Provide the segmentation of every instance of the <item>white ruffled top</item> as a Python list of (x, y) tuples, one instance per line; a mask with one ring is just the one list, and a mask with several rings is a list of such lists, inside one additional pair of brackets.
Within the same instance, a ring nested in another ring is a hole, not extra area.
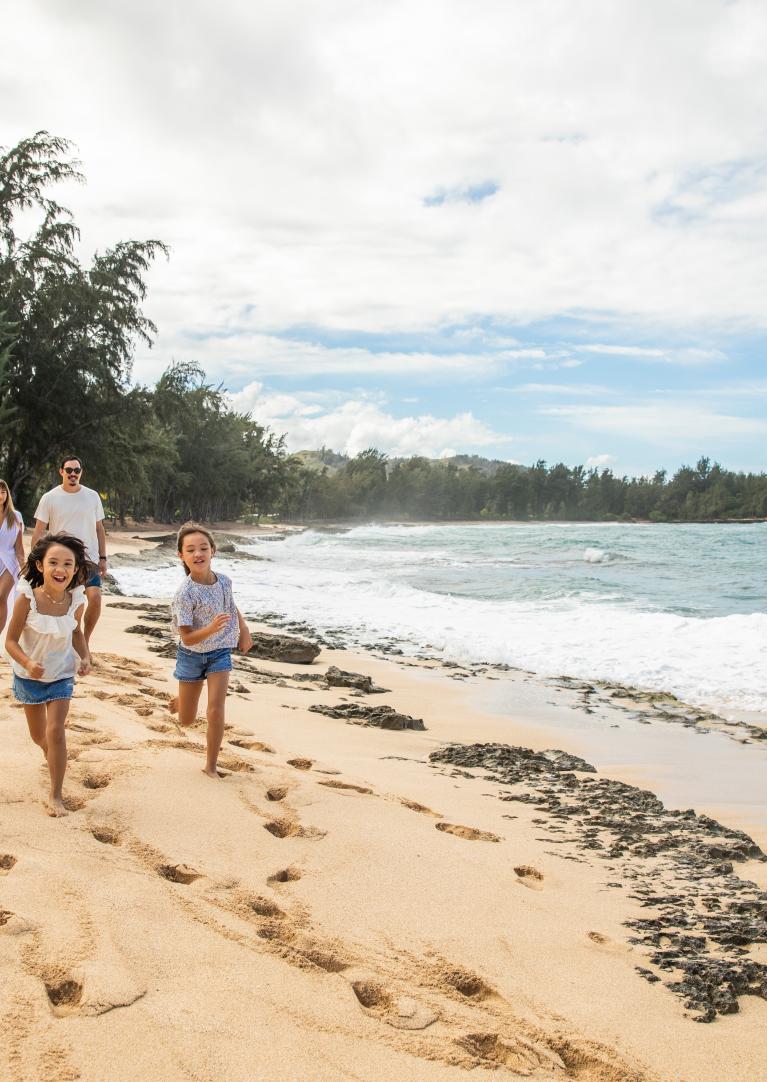
[[(19, 638), (20, 647), (30, 659), (44, 666), (44, 673), (40, 680), (47, 683), (74, 677), (80, 662), (72, 643), (72, 635), (77, 626), (76, 611), (85, 602), (85, 590), (81, 585), (71, 590), (71, 599), (68, 611), (60, 616), (39, 613), (33, 588), (26, 579), (20, 578), (17, 583), (17, 592), (30, 600), (30, 609), (25, 626)], [(11, 658), (12, 667), (15, 674), (24, 679), (30, 679), (29, 671)]]

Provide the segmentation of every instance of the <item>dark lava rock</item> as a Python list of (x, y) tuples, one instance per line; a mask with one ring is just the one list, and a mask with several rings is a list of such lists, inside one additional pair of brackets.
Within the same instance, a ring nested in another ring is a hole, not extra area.
[(155, 614), (156, 617), (162, 615), (169, 621), (171, 614), (169, 605), (148, 603), (144, 602), (140, 603), (133, 601), (122, 601), (118, 602), (109, 602), (109, 608), (123, 609), (140, 612), (148, 619), (150, 614)]
[(330, 666), (325, 675), (325, 680), (330, 687), (348, 687), (357, 689), (367, 694), (380, 693), (387, 693), (387, 689), (374, 685), (371, 677), (361, 674), (342, 670), (335, 666)]
[(260, 632), (252, 632), (253, 645), (247, 656), (282, 662), (287, 662), (293, 664), (311, 664), (320, 652), (320, 647), (316, 644), (305, 639), (282, 635), (276, 635)]
[(127, 633), (139, 634), (153, 638), (167, 640), (171, 637), (167, 630), (160, 627), (150, 626), (143, 624), (135, 624), (125, 629)]
[(335, 706), (317, 705), (310, 706), (309, 710), (330, 717), (344, 720), (348, 723), (394, 730), (409, 730), (425, 731), (426, 727), (422, 720), (400, 713), (389, 706), (366, 706), (355, 703), (346, 703)]

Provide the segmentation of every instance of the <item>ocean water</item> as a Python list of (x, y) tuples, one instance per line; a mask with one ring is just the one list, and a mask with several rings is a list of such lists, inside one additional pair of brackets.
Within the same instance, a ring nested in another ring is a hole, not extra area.
[[(567, 675), (620, 682), (647, 689), (669, 691), (690, 702), (710, 705), (726, 713), (767, 711), (767, 524), (735, 525), (533, 524), (435, 525), (361, 526), (342, 532), (305, 531), (282, 540), (254, 539), (247, 551), (269, 558), (267, 563), (221, 557), (217, 565), (232, 576), (239, 605), (246, 613), (277, 612), (325, 630), (341, 629), (345, 640), (370, 646), (393, 641), (407, 653), (427, 652), (463, 662), (502, 662), (546, 675)], [(117, 568), (115, 575), (126, 593), (159, 595), (170, 594), (180, 580), (178, 568), (141, 569)]]

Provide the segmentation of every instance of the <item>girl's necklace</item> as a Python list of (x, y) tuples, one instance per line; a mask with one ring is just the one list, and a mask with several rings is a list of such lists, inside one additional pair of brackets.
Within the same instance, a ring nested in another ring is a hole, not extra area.
[(51, 597), (47, 592), (44, 587), (41, 587), (42, 592), (47, 599), (54, 605), (61, 605), (67, 602), (69, 599), (65, 596), (62, 600), (58, 601)]

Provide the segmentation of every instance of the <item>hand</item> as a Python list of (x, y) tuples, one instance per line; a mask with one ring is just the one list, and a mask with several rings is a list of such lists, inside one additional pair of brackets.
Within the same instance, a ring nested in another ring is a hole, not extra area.
[(232, 619), (228, 613), (220, 613), (213, 619), (208, 627), (209, 636), (217, 633), (225, 629)]
[(238, 643), (238, 649), (243, 653), (248, 653), (253, 645), (253, 640), (252, 635), (248, 628), (244, 627), (241, 631)]
[(86, 676), (90, 673), (92, 665), (90, 657), (82, 659), (81, 660), (78, 670), (78, 676)]
[(43, 666), (36, 662), (32, 662), (25, 666), (29, 674), (30, 679), (37, 680), (42, 679), (45, 670)]
[(107, 562), (106, 558), (101, 557), (98, 561), (98, 571), (101, 576), (105, 575), (107, 570)]

